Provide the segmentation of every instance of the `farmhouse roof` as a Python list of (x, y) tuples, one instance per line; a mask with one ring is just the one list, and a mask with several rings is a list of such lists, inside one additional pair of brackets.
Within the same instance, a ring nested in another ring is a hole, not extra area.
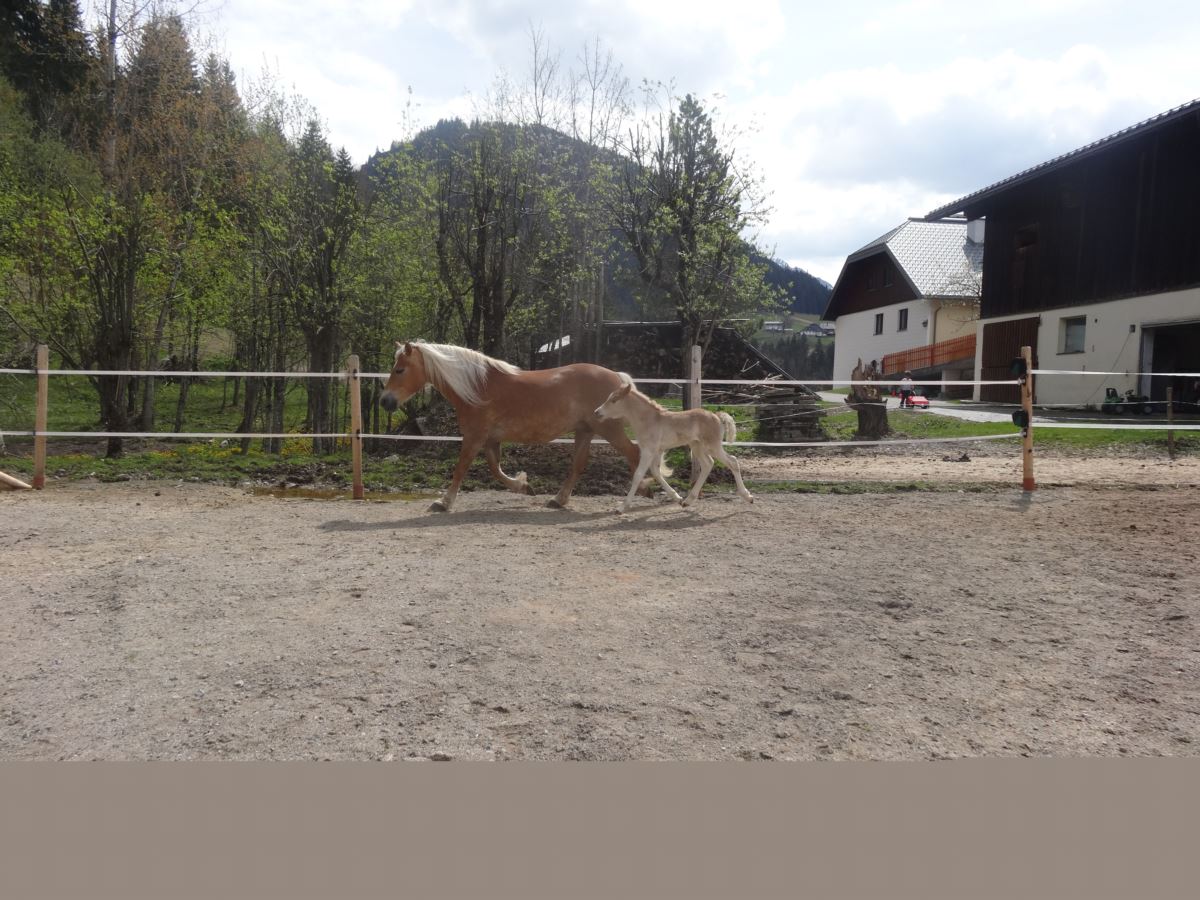
[(1194, 113), (1200, 114), (1200, 98), (1198, 98), (1123, 129), (1115, 133), (1001, 180), (929, 212), (924, 219), (932, 220), (956, 213), (961, 213), (1000, 192), (1095, 154), (1146, 132)]
[(943, 219), (935, 221), (912, 218), (856, 251), (847, 258), (846, 265), (886, 249), (920, 297), (978, 297), (984, 245), (968, 240), (966, 220), (961, 218)]

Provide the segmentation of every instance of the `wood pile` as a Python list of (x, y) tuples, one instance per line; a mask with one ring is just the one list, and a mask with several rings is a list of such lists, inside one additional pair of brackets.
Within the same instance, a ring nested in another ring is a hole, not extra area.
[(827, 439), (821, 427), (822, 416), (817, 396), (802, 388), (792, 387), (759, 387), (751, 389), (759, 394), (753, 402), (760, 404), (756, 409), (757, 429), (757, 440), (769, 442), (807, 442)]

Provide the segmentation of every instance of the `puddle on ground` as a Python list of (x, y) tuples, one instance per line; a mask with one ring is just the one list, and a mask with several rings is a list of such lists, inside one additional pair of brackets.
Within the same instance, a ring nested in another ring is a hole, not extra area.
[[(284, 488), (262, 486), (250, 488), (250, 493), (256, 496), (269, 496), (278, 499), (333, 500), (352, 500), (352, 492), (349, 488), (341, 489), (318, 488), (301, 486)], [(441, 494), (434, 492), (368, 492), (364, 494), (364, 500), (387, 501), (416, 501), (437, 499)]]

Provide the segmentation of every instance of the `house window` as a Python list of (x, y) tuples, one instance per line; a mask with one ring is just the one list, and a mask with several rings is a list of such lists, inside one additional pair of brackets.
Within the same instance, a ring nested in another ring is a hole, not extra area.
[(883, 313), (878, 313), (875, 315), (874, 328), (874, 334), (879, 335), (883, 333), (884, 315)]
[(1061, 319), (1059, 341), (1061, 354), (1082, 353), (1085, 349), (1086, 316), (1080, 316)]
[(907, 330), (908, 326), (908, 308), (903, 308), (898, 311), (898, 325), (897, 330), (902, 332)]
[(893, 274), (893, 267), (890, 259), (885, 259), (883, 262), (883, 271), (882, 280), (884, 288), (892, 286), (894, 277)]

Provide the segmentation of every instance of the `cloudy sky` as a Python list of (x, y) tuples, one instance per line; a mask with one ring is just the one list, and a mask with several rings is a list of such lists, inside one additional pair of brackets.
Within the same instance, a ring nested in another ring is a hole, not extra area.
[(422, 128), (445, 116), (471, 116), (501, 71), (519, 83), (529, 70), (531, 26), (539, 29), (564, 68), (575, 66), (583, 45), (598, 37), (632, 79), (673, 80), (679, 93), (694, 92), (714, 105), (723, 120), (747, 129), (737, 141), (739, 154), (753, 163), (769, 192), (773, 211), (758, 243), (779, 257), (833, 283), (847, 254), (909, 217), (1200, 95), (1200, 4), (1167, 0), (974, 0), (908, 0), (904, 2), (788, 2), (772, 0), (214, 0), (205, 25), (241, 76), (255, 77), (265, 68), (318, 107), (335, 145), (345, 145), (357, 162), (405, 135), (406, 122)]

